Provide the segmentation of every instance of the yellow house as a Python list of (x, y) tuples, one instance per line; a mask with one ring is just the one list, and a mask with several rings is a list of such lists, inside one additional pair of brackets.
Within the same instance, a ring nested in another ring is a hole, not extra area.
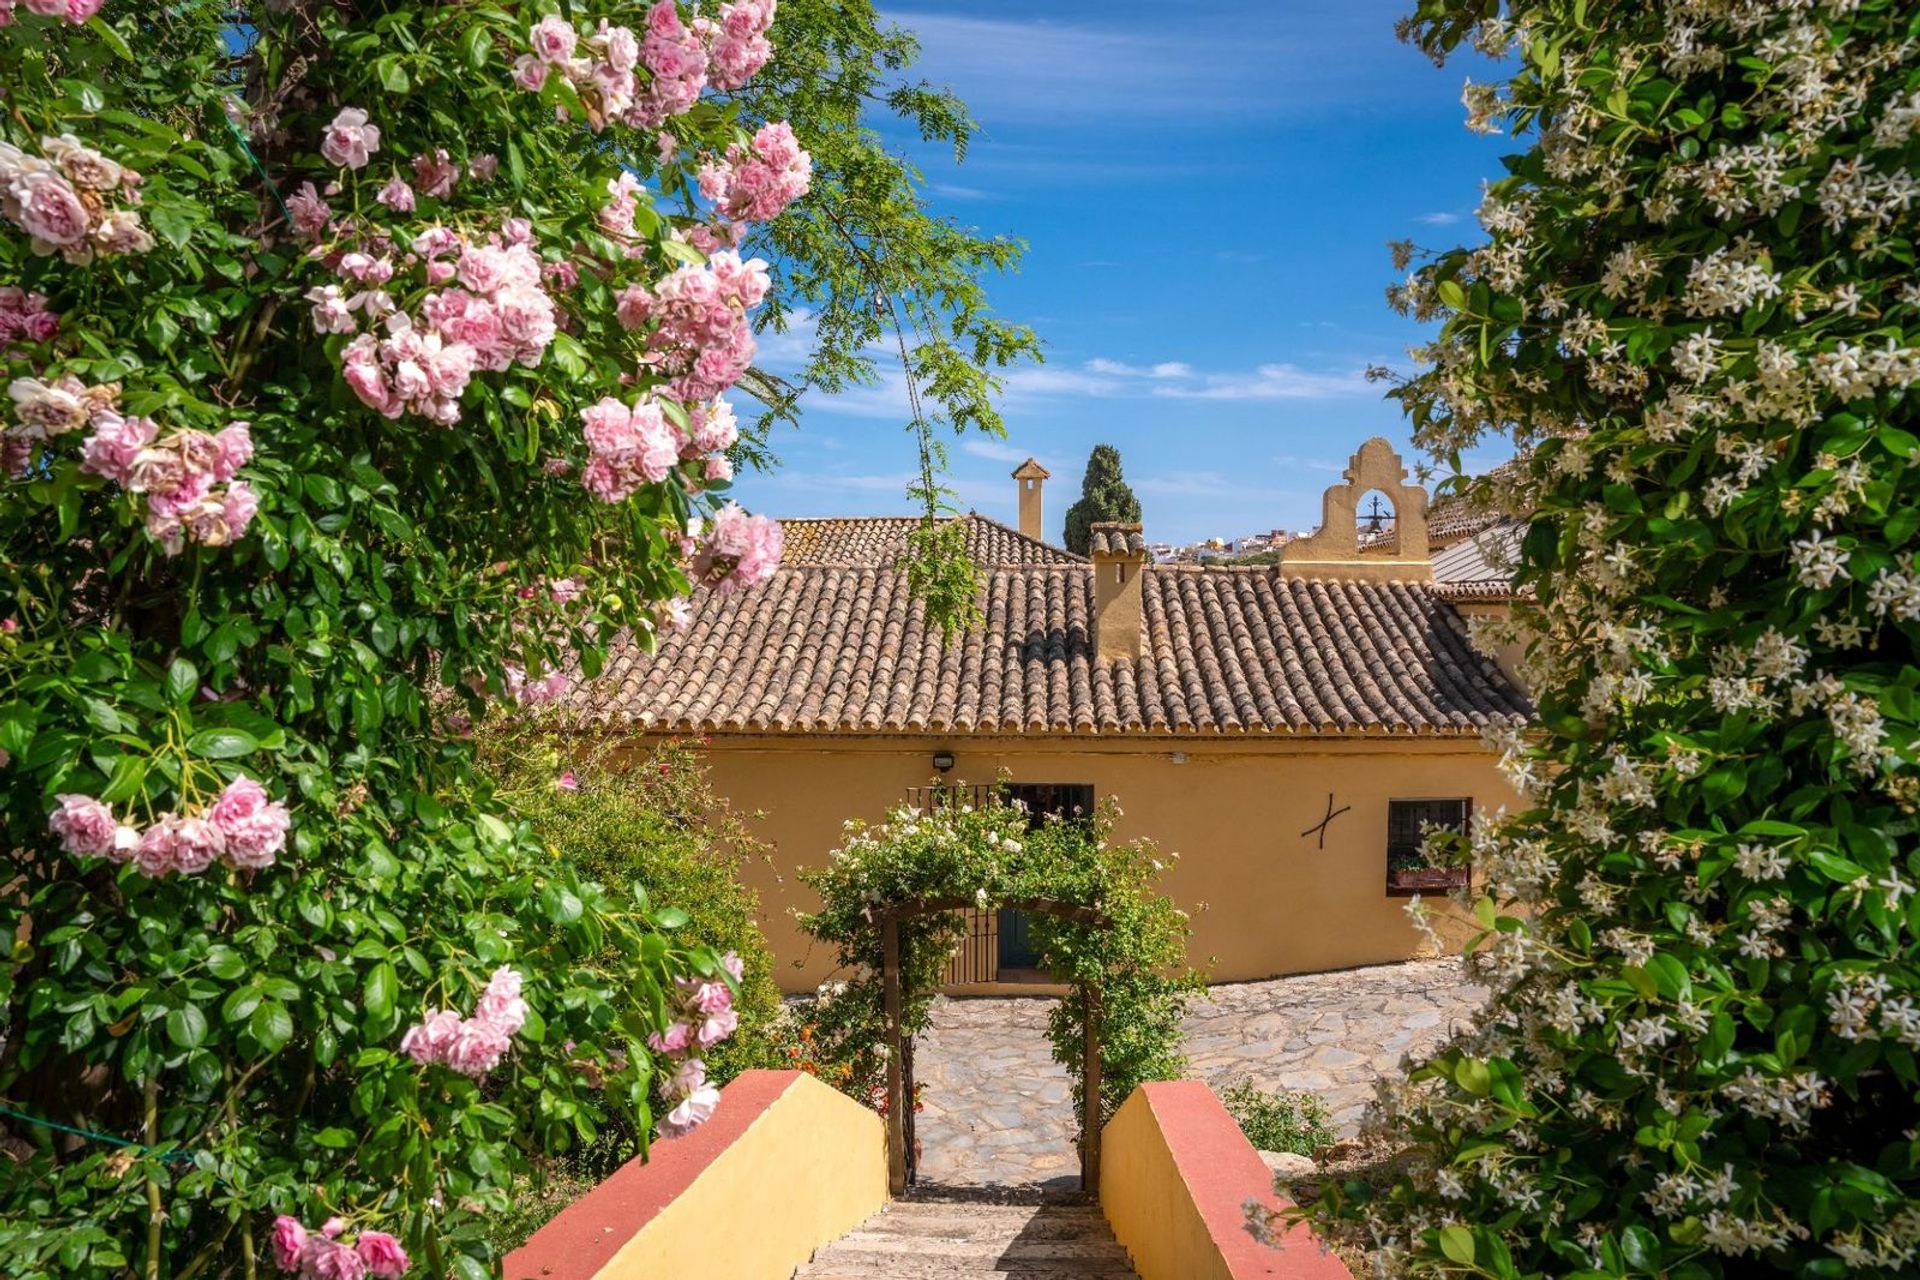
[[(826, 859), (848, 817), (876, 818), (929, 781), (987, 783), (1004, 774), (1034, 809), (1067, 811), (1116, 797), (1124, 810), (1120, 837), (1148, 836), (1177, 859), (1163, 883), (1193, 920), (1193, 958), (1221, 981), (1401, 960), (1420, 946), (1403, 909), (1408, 892), (1448, 875), (1407, 866), (1423, 822), (1456, 823), (1513, 801), (1480, 734), (1485, 726), (1523, 721), (1531, 705), (1498, 665), (1472, 650), (1448, 583), (1436, 582), (1425, 530), (1426, 499), (1386, 440), (1372, 439), (1327, 495), (1321, 529), (1287, 544), (1276, 567), (1153, 566), (1138, 525), (1098, 525), (1088, 558), (1042, 540), (1042, 468), (1030, 461), (1017, 470), (1022, 528), (964, 516), (970, 552), (983, 567), (985, 626), (951, 638), (927, 623), (899, 568), (912, 518), (789, 520), (783, 568), (760, 590), (698, 601), (691, 622), (648, 655), (633, 645), (615, 652), (603, 677), (581, 690), (574, 709), (596, 728), (645, 746), (665, 736), (703, 736), (718, 790), (746, 811), (762, 811), (775, 862), (752, 873), (784, 987), (804, 990), (829, 977), (833, 956), (796, 929), (791, 910), (812, 905), (793, 872)], [(1023, 918), (980, 918), (948, 977), (962, 989), (1032, 978)], [(1382, 492), (1396, 512), (1393, 546), (1359, 551), (1355, 509), (1367, 491)]]

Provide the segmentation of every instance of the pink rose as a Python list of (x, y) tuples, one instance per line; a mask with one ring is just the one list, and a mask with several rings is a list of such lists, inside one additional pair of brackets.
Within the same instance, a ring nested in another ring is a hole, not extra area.
[(224, 852), (224, 839), (217, 827), (199, 816), (179, 819), (174, 835), (173, 850), (173, 868), (183, 874), (198, 874), (208, 868)]
[(331, 163), (353, 169), (363, 168), (380, 145), (380, 129), (370, 123), (367, 111), (349, 106), (341, 110), (326, 128), (321, 145), (322, 154)]
[(309, 1234), (299, 1221), (287, 1215), (280, 1215), (274, 1222), (271, 1237), (271, 1242), (275, 1263), (283, 1271), (298, 1270)]
[(446, 1009), (433, 1010), (418, 1024), (408, 1030), (401, 1040), (400, 1049), (420, 1064), (444, 1063), (463, 1021), (457, 1011)]
[(42, 169), (16, 173), (8, 190), (9, 204), (18, 209), (14, 219), (34, 239), (61, 249), (70, 248), (85, 241), (90, 220), (74, 186), (58, 173)]
[(331, 209), (316, 190), (312, 182), (303, 182), (297, 191), (286, 200), (294, 232), (309, 238), (317, 238), (327, 227), (331, 218)]
[(719, 1090), (709, 1085), (702, 1085), (678, 1102), (660, 1122), (659, 1128), (662, 1136), (673, 1137), (682, 1135), (708, 1121), (717, 1109), (721, 1096)]
[(684, 1053), (692, 1039), (692, 1028), (685, 1021), (678, 1021), (669, 1025), (664, 1031), (650, 1033), (647, 1039), (648, 1046), (658, 1053), (673, 1054)]
[(416, 185), (423, 194), (436, 198), (444, 198), (452, 193), (459, 174), (459, 168), (451, 163), (445, 149), (437, 149), (431, 156), (423, 152), (412, 159)]
[(413, 211), (415, 207), (415, 196), (412, 188), (401, 177), (395, 176), (377, 192), (375, 198), (378, 203), (403, 213)]
[(527, 1011), (526, 1002), (521, 998), (522, 978), (514, 969), (502, 967), (495, 971), (485, 992), (476, 1004), (475, 1017), (488, 1023), (503, 1035), (509, 1037), (519, 1032), (524, 1025)]
[(133, 852), (133, 862), (142, 874), (155, 878), (165, 875), (174, 869), (176, 832), (180, 819), (169, 812), (142, 832)]
[(213, 477), (222, 484), (232, 479), (239, 469), (250, 461), (254, 452), (249, 422), (237, 421), (231, 423), (215, 435), (216, 456), (213, 465)]
[(367, 1263), (351, 1248), (330, 1239), (318, 1239), (310, 1238), (302, 1262), (303, 1274), (318, 1280), (364, 1280), (368, 1273)]
[(474, 180), (485, 182), (493, 179), (497, 171), (499, 160), (494, 153), (483, 153), (471, 158), (468, 164), (468, 173)]
[(548, 65), (565, 63), (572, 57), (579, 37), (572, 25), (558, 15), (548, 14), (530, 29), (530, 44), (535, 56)]
[(354, 1248), (370, 1274), (380, 1280), (397, 1280), (409, 1267), (409, 1259), (396, 1238), (389, 1234), (377, 1231), (365, 1231), (359, 1235)]
[(228, 862), (237, 867), (257, 869), (271, 865), (284, 844), (291, 819), (285, 806), (273, 802), (259, 781), (243, 776), (229, 783), (209, 812), (209, 819), (223, 834)]
[(723, 982), (702, 982), (697, 985), (688, 1003), (690, 1008), (703, 1014), (716, 1015), (731, 1010), (733, 1003), (732, 990)]
[(733, 1034), (738, 1025), (738, 1013), (730, 1008), (703, 1019), (696, 1033), (696, 1038), (701, 1048), (708, 1048), (724, 1040)]
[(509, 1035), (486, 1019), (475, 1017), (463, 1022), (449, 1047), (445, 1061), (451, 1069), (477, 1079), (483, 1076), (496, 1065), (509, 1047)]
[(549, 64), (532, 54), (522, 54), (513, 63), (513, 77), (516, 84), (529, 92), (538, 92), (544, 85), (550, 69)]
[(745, 968), (743, 959), (735, 952), (729, 951), (722, 957), (721, 962), (723, 969), (737, 982), (743, 981)]
[(66, 853), (87, 856), (108, 856), (114, 852), (118, 827), (109, 806), (95, 798), (76, 794), (56, 795), (59, 806), (48, 818), (49, 829), (59, 838)]
[(559, 775), (555, 782), (556, 788), (564, 791), (575, 792), (579, 790), (579, 783), (573, 771), (569, 770)]
[(256, 492), (244, 481), (236, 481), (229, 485), (222, 505), (221, 518), (226, 527), (227, 537), (232, 540), (243, 536), (257, 512), (259, 504)]

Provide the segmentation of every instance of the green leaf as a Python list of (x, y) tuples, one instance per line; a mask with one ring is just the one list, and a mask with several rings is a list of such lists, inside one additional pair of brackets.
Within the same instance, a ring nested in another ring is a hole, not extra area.
[(320, 1147), (337, 1150), (348, 1149), (355, 1145), (357, 1138), (353, 1131), (338, 1127), (328, 1127), (313, 1135), (311, 1140)]
[(1461, 1225), (1450, 1225), (1439, 1229), (1438, 1238), (1441, 1251), (1449, 1260), (1464, 1266), (1472, 1265), (1475, 1255), (1475, 1239), (1471, 1230)]
[(124, 39), (111, 25), (96, 14), (87, 20), (85, 27), (95, 35), (121, 60), (131, 63), (136, 60), (130, 47)]
[(382, 86), (390, 92), (397, 94), (406, 93), (411, 87), (411, 81), (401, 64), (398, 55), (389, 54), (376, 60), (374, 64), (375, 72)]
[(275, 1052), (286, 1045), (293, 1035), (294, 1025), (291, 1015), (285, 1006), (277, 1002), (262, 1002), (254, 1011), (248, 1023), (248, 1029), (256, 1041), (268, 1052)]
[(184, 658), (177, 658), (169, 666), (165, 679), (164, 688), (167, 699), (175, 705), (185, 705), (200, 688), (200, 678), (197, 668)]
[(186, 743), (189, 754), (206, 759), (236, 759), (251, 754), (260, 746), (253, 736), (241, 730), (230, 728), (208, 728), (195, 733)]
[(203, 962), (211, 975), (224, 981), (236, 980), (247, 971), (247, 963), (237, 950), (224, 944), (217, 944), (209, 948)]
[(197, 1006), (189, 1004), (171, 1010), (164, 1021), (169, 1039), (178, 1047), (188, 1049), (196, 1048), (204, 1041), (208, 1028), (205, 1016)]
[(368, 1015), (376, 1020), (384, 1021), (392, 1015), (398, 988), (397, 974), (391, 963), (383, 961), (372, 968), (368, 975), (363, 988), (363, 1005)]

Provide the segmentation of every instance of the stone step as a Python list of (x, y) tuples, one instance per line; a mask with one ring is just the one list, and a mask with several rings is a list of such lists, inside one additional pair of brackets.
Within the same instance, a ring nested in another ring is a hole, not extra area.
[(1055, 1221), (1105, 1223), (1104, 1215), (1090, 1205), (981, 1204), (953, 1201), (896, 1201), (872, 1220), (946, 1220), (951, 1219), (998, 1222), (1017, 1230), (1018, 1225), (1033, 1221)]
[(1110, 1229), (1097, 1215), (1064, 1217), (1052, 1214), (1039, 1214), (1025, 1220), (1011, 1220), (997, 1216), (968, 1216), (956, 1214), (923, 1214), (905, 1215), (889, 1213), (869, 1219), (854, 1235), (903, 1239), (928, 1237), (961, 1240), (1063, 1239), (1112, 1240)]
[(860, 1256), (888, 1255), (930, 1259), (950, 1258), (1010, 1265), (1080, 1266), (1084, 1269), (1111, 1270), (1131, 1266), (1125, 1250), (1109, 1236), (1104, 1241), (1067, 1239), (1035, 1240), (1016, 1238), (957, 1239), (938, 1236), (907, 1237), (857, 1231), (817, 1252), (814, 1259), (821, 1262)]
[(912, 1259), (882, 1258), (855, 1266), (808, 1264), (795, 1273), (795, 1280), (950, 1280), (967, 1277), (989, 1277), (993, 1280), (1140, 1280), (1135, 1271), (1101, 1271), (1076, 1268), (1037, 1268), (987, 1269), (951, 1266), (939, 1262), (927, 1263)]

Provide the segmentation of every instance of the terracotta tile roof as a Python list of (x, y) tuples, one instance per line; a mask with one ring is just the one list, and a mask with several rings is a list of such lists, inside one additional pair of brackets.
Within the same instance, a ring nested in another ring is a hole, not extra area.
[(1436, 593), (1449, 600), (1511, 599), (1519, 594), (1513, 585), (1513, 569), (1509, 567), (1517, 562), (1526, 526), (1521, 521), (1508, 517), (1496, 517), (1493, 522), (1473, 535), (1464, 537), (1433, 554), (1432, 561)]
[[(909, 536), (919, 523), (918, 517), (836, 517), (781, 520), (785, 537), (782, 565), (786, 567), (851, 565), (892, 568), (907, 554)], [(1018, 530), (976, 513), (957, 518), (965, 524), (968, 557), (981, 564), (1084, 564), (1086, 560), (1065, 550), (1021, 534)]]
[(1502, 495), (1504, 501), (1496, 499), (1484, 488), (1452, 493), (1433, 500), (1427, 514), (1429, 542), (1434, 552), (1524, 512), (1530, 506), (1518, 491), (1527, 478), (1527, 458), (1519, 457), (1496, 466), (1478, 479), (1493, 482), (1493, 491)]
[(1278, 578), (1270, 569), (1154, 567), (1142, 574), (1145, 657), (1102, 663), (1094, 657), (1092, 566), (1068, 565), (1006, 565), (985, 573), (984, 627), (950, 639), (928, 624), (898, 570), (868, 566), (787, 568), (760, 589), (725, 597), (702, 593), (688, 628), (662, 638), (657, 655), (617, 643), (601, 678), (576, 688), (569, 709), (588, 724), (677, 732), (1135, 734), (1157, 735), (1375, 731), (1468, 733), (1491, 721), (1516, 722), (1532, 710), (1526, 698), (1469, 645), (1461, 618), (1427, 586)]
[(1092, 555), (1137, 556), (1146, 555), (1146, 546), (1141, 525), (1115, 522), (1100, 522), (1093, 525), (1090, 533), (1089, 550)]

